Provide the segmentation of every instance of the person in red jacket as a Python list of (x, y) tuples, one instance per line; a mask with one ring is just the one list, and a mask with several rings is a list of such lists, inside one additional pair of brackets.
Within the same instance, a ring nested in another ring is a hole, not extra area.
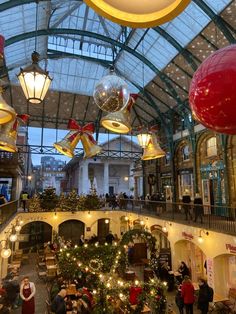
[(183, 299), (185, 308), (186, 310), (186, 314), (193, 314), (193, 305), (195, 300), (194, 295), (194, 286), (193, 286), (189, 276), (184, 276), (184, 279), (182, 283), (181, 291), (181, 295)]

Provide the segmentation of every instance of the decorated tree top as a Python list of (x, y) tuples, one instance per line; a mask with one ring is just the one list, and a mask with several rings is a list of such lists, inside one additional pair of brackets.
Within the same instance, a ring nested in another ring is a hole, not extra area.
[(41, 202), (40, 200), (41, 206), (42, 208), (47, 210), (51, 210), (56, 208), (58, 203), (58, 195), (57, 197), (55, 188), (51, 187), (47, 187), (43, 192), (41, 196)]

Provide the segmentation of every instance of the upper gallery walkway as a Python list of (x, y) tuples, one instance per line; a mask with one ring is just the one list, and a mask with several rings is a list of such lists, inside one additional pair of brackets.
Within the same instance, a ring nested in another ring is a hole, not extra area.
[[(106, 201), (102, 199), (101, 200), (100, 206), (95, 208), (91, 207), (83, 210), (88, 211), (98, 210), (105, 211), (109, 210), (114, 211), (124, 211), (124, 214), (131, 212), (135, 213), (141, 216), (154, 217), (164, 221), (173, 222), (196, 227), (202, 226), (205, 229), (227, 234), (235, 235), (236, 231), (235, 208), (224, 206), (218, 206), (198, 205), (178, 203), (171, 203), (156, 201), (149, 201), (125, 199), (121, 199), (118, 201)], [(0, 206), (0, 231), (19, 211), (19, 202), (18, 200), (10, 202)], [(194, 221), (196, 213), (203, 211), (203, 215), (198, 217), (196, 222)], [(52, 210), (52, 212), (61, 211), (60, 207)], [(73, 208), (70, 212), (74, 212), (77, 210)], [(33, 214), (38, 213), (34, 209)], [(40, 212), (45, 211), (41, 209)]]

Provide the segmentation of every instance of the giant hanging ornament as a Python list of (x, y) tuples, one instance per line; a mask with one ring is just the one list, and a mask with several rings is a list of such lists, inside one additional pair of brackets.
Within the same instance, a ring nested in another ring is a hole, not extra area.
[(17, 115), (17, 117), (15, 120), (0, 126), (0, 149), (5, 151), (12, 152), (17, 152), (18, 148), (17, 150), (16, 144), (18, 132), (19, 125), (19, 121), (25, 123), (26, 123), (29, 117), (29, 115), (25, 114), (21, 115)]
[(1, 34), (0, 37), (0, 58), (1, 60), (4, 56), (4, 51), (5, 39)]
[(109, 112), (115, 112), (124, 109), (127, 104), (129, 100), (129, 94), (128, 87), (125, 81), (116, 75), (113, 68), (110, 69), (110, 74), (104, 77), (96, 84), (93, 95), (96, 104), (101, 110)]
[(140, 1), (134, 0), (84, 0), (86, 4), (95, 10), (96, 12), (104, 17), (109, 19), (114, 22), (125, 26), (129, 26), (135, 28), (146, 28), (156, 26), (167, 22), (173, 19), (182, 12), (185, 8), (190, 2), (190, 0), (138, 0)]
[(211, 55), (203, 62), (195, 73), (192, 80), (189, 92), (189, 100), (193, 115), (199, 122), (208, 128), (221, 133), (232, 134), (236, 134), (236, 94), (235, 90), (236, 74), (236, 45), (231, 45), (215, 52)]
[(0, 124), (4, 124), (9, 122), (15, 120), (16, 116), (16, 113), (14, 109), (8, 105), (4, 99), (3, 100), (2, 93), (3, 91), (1, 87), (0, 88)]
[(84, 158), (89, 158), (94, 156), (100, 153), (102, 149), (100, 146), (96, 145), (97, 144), (92, 135), (94, 132), (94, 125), (93, 123), (89, 123), (82, 127), (74, 120), (70, 118), (68, 125), (68, 129), (72, 130), (67, 134), (65, 138), (59, 142), (55, 143), (54, 142), (54, 147), (61, 153), (69, 157), (74, 157), (74, 150), (79, 141), (80, 140), (81, 140), (83, 145), (84, 151)]
[(160, 158), (165, 156), (165, 153), (161, 148), (157, 140), (157, 138), (155, 134), (151, 134), (151, 137), (148, 144), (144, 149), (143, 156), (140, 158), (143, 160), (150, 160)]
[(122, 110), (115, 112), (110, 113), (102, 118), (101, 121), (101, 125), (105, 128), (116, 133), (126, 134), (127, 133), (132, 130), (131, 129), (131, 120), (130, 111), (138, 95), (136, 94), (130, 94), (130, 99), (126, 107)]

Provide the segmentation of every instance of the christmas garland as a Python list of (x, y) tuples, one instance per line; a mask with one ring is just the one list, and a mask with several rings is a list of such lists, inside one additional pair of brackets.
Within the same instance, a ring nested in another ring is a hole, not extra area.
[(120, 243), (122, 245), (127, 245), (130, 243), (134, 243), (134, 240), (137, 239), (137, 240), (140, 239), (146, 242), (149, 249), (152, 251), (155, 249), (156, 239), (150, 232), (138, 229), (133, 229), (128, 231), (124, 234)]

